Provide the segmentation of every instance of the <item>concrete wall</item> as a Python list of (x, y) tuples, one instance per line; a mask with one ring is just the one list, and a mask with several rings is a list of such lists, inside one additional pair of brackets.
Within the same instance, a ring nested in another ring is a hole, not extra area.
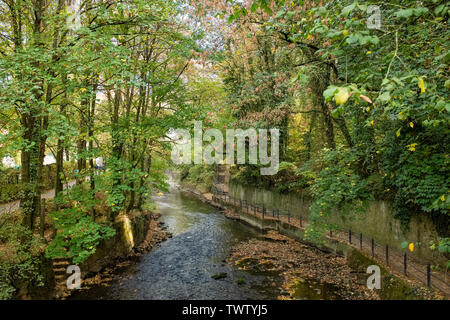
[[(430, 217), (424, 214), (413, 216), (408, 228), (402, 227), (400, 221), (393, 217), (393, 211), (391, 206), (388, 202), (382, 201), (373, 201), (369, 203), (367, 211), (354, 219), (346, 219), (335, 213), (332, 219), (335, 223), (345, 230), (351, 229), (353, 233), (363, 233), (364, 236), (372, 238), (381, 243), (386, 244), (393, 248), (401, 250), (401, 243), (405, 241), (412, 242), (419, 242), (423, 245), (415, 248), (415, 253), (419, 258), (443, 262), (445, 258), (437, 255), (428, 249), (428, 245), (430, 241), (439, 239), (439, 235), (436, 227)], [(231, 183), (229, 189), (229, 195), (233, 197), (242, 199), (252, 203), (264, 204), (268, 208), (289, 210), (293, 216), (297, 216), (301, 215), (308, 220), (309, 212), (309, 208), (312, 202), (310, 198), (304, 193), (278, 193), (274, 191), (254, 188)]]
[(89, 274), (96, 273), (100, 271), (104, 268), (114, 263), (118, 259), (126, 258), (132, 254), (134, 248), (142, 242), (145, 238), (148, 230), (150, 214), (140, 213), (132, 217), (128, 217), (127, 215), (120, 215), (117, 219), (113, 226), (116, 231), (115, 235), (109, 239), (103, 240), (97, 248), (95, 253), (79, 266), (82, 272), (82, 278)]

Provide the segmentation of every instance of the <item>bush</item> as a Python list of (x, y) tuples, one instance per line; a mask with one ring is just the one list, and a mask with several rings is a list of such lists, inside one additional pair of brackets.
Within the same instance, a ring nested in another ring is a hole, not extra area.
[(194, 184), (195, 185), (199, 185), (203, 187), (208, 191), (210, 191), (212, 187), (216, 173), (216, 166), (212, 165), (193, 165), (191, 166), (183, 166), (180, 171), (181, 180), (184, 180)]
[(115, 230), (111, 227), (95, 222), (92, 216), (93, 209), (105, 201), (102, 199), (97, 199), (94, 195), (93, 191), (89, 189), (85, 190), (82, 186), (74, 186), (66, 195), (55, 200), (63, 209), (52, 212), (50, 215), (53, 221), (54, 227), (57, 231), (56, 235), (45, 251), (48, 258), (70, 258), (76, 264), (83, 262), (90, 256), (96, 252), (96, 248), (100, 243), (101, 240), (114, 236)]
[[(21, 225), (18, 214), (13, 213), (2, 213), (0, 216), (0, 299), (8, 299), (13, 298), (16, 291), (17, 284), (22, 282), (31, 283), (37, 286), (43, 286), (43, 278), (39, 271), (40, 263), (40, 258), (43, 252), (45, 245), (38, 239), (32, 237), (31, 232)], [(24, 239), (32, 239), (29, 241)]]
[(334, 150), (324, 150), (321, 160), (323, 167), (311, 187), (311, 190), (314, 200), (311, 206), (310, 218), (312, 223), (307, 229), (309, 238), (317, 238), (322, 234), (326, 227), (331, 227), (325, 224), (334, 209), (338, 209), (340, 215), (345, 215), (363, 212), (367, 206), (367, 200), (372, 199), (373, 195), (368, 180), (361, 176), (357, 170), (359, 161), (357, 154), (352, 149), (348, 150), (343, 148)]

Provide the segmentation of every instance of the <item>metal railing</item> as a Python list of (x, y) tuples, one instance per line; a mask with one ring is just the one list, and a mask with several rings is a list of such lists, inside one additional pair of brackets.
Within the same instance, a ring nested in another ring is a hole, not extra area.
[[(384, 264), (391, 270), (408, 277), (415, 279), (428, 286), (437, 289), (442, 292), (448, 297), (450, 293), (450, 285), (447, 277), (447, 273), (432, 271), (431, 262), (420, 259), (412, 253), (404, 252), (377, 241), (372, 237), (368, 237), (361, 233), (356, 233), (351, 230), (330, 230), (326, 237), (349, 245), (372, 257), (377, 261)], [(239, 209), (243, 212), (261, 217), (263, 219), (273, 219), (284, 222), (303, 228), (308, 225), (307, 219), (300, 214), (294, 215), (288, 210), (268, 208), (264, 203), (249, 203), (248, 200), (235, 198), (219, 190), (214, 190), (218, 192), (213, 193), (213, 201), (225, 205), (230, 205)]]

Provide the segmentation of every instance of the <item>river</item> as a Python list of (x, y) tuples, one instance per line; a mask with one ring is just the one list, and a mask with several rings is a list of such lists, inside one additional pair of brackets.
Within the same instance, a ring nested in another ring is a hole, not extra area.
[[(71, 296), (71, 299), (274, 299), (279, 293), (271, 284), (276, 281), (277, 275), (262, 274), (252, 274), (248, 272), (239, 270), (225, 261), (229, 254), (234, 244), (255, 237), (261, 236), (260, 232), (239, 222), (228, 219), (214, 208), (180, 191), (177, 186), (173, 185), (170, 192), (161, 196), (154, 197), (158, 209), (162, 215), (160, 219), (174, 236), (155, 247), (130, 266), (120, 269), (108, 286), (97, 285), (87, 290), (81, 290)], [(227, 273), (225, 278), (215, 280), (211, 276)]]

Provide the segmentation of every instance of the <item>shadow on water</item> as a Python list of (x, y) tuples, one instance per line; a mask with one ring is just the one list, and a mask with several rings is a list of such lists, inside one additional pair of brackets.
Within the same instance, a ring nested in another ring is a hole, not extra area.
[(226, 263), (225, 259), (229, 256), (230, 250), (238, 242), (261, 236), (259, 232), (243, 224), (226, 218), (211, 207), (188, 195), (178, 191), (175, 186), (171, 192), (154, 198), (162, 215), (161, 220), (174, 236), (162, 243), (140, 258), (134, 263), (117, 271), (116, 275), (113, 280), (106, 285), (96, 285), (88, 289), (79, 291), (72, 295), (71, 299), (237, 299), (241, 300), (250, 299), (274, 299), (280, 294), (274, 283), (281, 280), (279, 275), (267, 273), (253, 273), (240, 270), (236, 267)]

